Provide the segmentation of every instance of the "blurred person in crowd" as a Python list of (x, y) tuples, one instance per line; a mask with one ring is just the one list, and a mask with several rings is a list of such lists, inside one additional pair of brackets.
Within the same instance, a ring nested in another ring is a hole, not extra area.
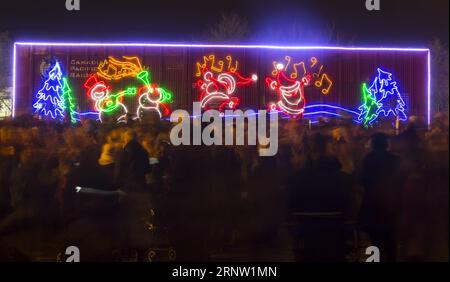
[(371, 146), (372, 150), (364, 159), (362, 165), (362, 182), (364, 189), (364, 196), (362, 206), (360, 212), (360, 223), (363, 229), (368, 232), (373, 245), (379, 247), (381, 251), (381, 259), (384, 261), (394, 261), (396, 253), (396, 245), (395, 222), (398, 199), (399, 175), (400, 164), (397, 156), (388, 151), (388, 136), (382, 133), (375, 133), (371, 139)]
[(144, 135), (142, 139), (142, 146), (147, 152), (150, 158), (156, 158), (157, 156), (157, 145), (156, 143), (157, 141), (154, 134), (153, 134), (149, 132), (148, 133), (144, 133)]
[(431, 131), (423, 135), (417, 127), (416, 121), (412, 120), (405, 131), (398, 136), (397, 145), (402, 155), (401, 171), (404, 182), (401, 192), (401, 211), (399, 215), (399, 238), (402, 242), (401, 259), (409, 261), (426, 261), (433, 250), (437, 253), (436, 242), (440, 242), (441, 249), (443, 240), (442, 241), (443, 230), (447, 230), (448, 239), (448, 220), (442, 220), (448, 217), (448, 201), (441, 200), (448, 197), (448, 131), (446, 132), (445, 121), (438, 118), (431, 126)]
[(100, 165), (100, 169), (102, 173), (101, 176), (103, 180), (103, 184), (102, 187), (97, 187), (100, 189), (113, 190), (117, 189), (116, 184), (114, 181), (115, 166), (119, 160), (120, 153), (122, 149), (123, 145), (121, 142), (121, 138), (119, 130), (111, 130), (108, 134), (105, 142), (102, 147), (100, 156), (98, 160), (98, 164)]
[(10, 187), (12, 168), (14, 167), (17, 160), (17, 149), (13, 145), (11, 138), (10, 129), (9, 127), (1, 127), (0, 130), (0, 219), (10, 211), (11, 207), (11, 194)]
[(298, 173), (291, 176), (290, 183), (290, 187), (292, 195), (292, 208), (297, 211), (343, 211), (345, 204), (345, 188), (344, 176), (341, 172), (342, 165), (336, 157), (327, 155), (327, 147), (329, 142), (328, 137), (320, 133), (317, 133), (308, 138), (307, 148), (308, 156), (304, 168)]
[(344, 218), (351, 189), (351, 184), (347, 175), (341, 172), (342, 165), (335, 156), (331, 156), (327, 154), (327, 148), (329, 141), (329, 137), (317, 132), (308, 138), (307, 147), (308, 156), (304, 168), (291, 176), (289, 180), (290, 204), (290, 212), (295, 215), (299, 222), (294, 235), (297, 241), (294, 246), (294, 251), (297, 255), (302, 252), (296, 249), (300, 243), (299, 240), (303, 237), (305, 249), (303, 250), (304, 259), (315, 261), (340, 261), (344, 260)]
[(57, 164), (53, 155), (48, 156), (33, 148), (29, 147), (20, 151), (17, 165), (12, 168), (10, 185), (11, 203), (13, 210), (7, 217), (0, 222), (0, 233), (11, 232), (20, 228), (28, 228), (31, 226), (37, 226), (51, 228), (57, 215), (53, 201), (58, 177), (57, 168)]
[[(98, 156), (99, 158), (101, 151), (100, 138), (100, 131), (96, 134), (93, 132), (91, 132), (87, 135), (84, 138), (86, 142), (86, 146), (82, 146), (77, 160), (74, 164), (76, 170), (73, 176), (77, 183), (74, 183), (78, 186), (89, 187), (95, 188), (101, 186), (101, 180), (98, 176), (102, 174), (99, 171)], [(73, 187), (70, 188), (73, 190)]]
[(149, 171), (149, 161), (147, 152), (138, 141), (136, 131), (129, 129), (124, 132), (122, 137), (123, 149), (121, 152), (116, 173), (116, 177), (125, 191), (146, 191), (145, 179), (146, 180), (145, 176)]
[(353, 157), (351, 153), (351, 144), (349, 144), (349, 138), (345, 128), (339, 127), (332, 130), (331, 133), (333, 140), (330, 145), (331, 154), (337, 157), (339, 161), (342, 165), (342, 172), (349, 174), (352, 174), (354, 170), (354, 164)]
[[(404, 246), (402, 256), (407, 260), (423, 260), (436, 257), (437, 250), (448, 243), (448, 211), (448, 116), (442, 114), (433, 118), (430, 131), (426, 132), (412, 119), (407, 127), (392, 139), (391, 152), (387, 150), (386, 136), (372, 138), (371, 147), (364, 145), (374, 130), (360, 126), (322, 121), (320, 126), (311, 128), (303, 127), (299, 121), (281, 121), (279, 154), (271, 158), (259, 158), (256, 146), (233, 146), (220, 148), (171, 146), (168, 137), (169, 128), (159, 118), (152, 120), (152, 127), (140, 126), (143, 121), (126, 127), (83, 120), (80, 127), (61, 127), (42, 120), (19, 119), (0, 122), (0, 219), (3, 232), (24, 229), (38, 222), (45, 229), (45, 215), (51, 214), (55, 186), (65, 187), (64, 193), (78, 185), (101, 189), (114, 187), (124, 189), (130, 197), (124, 198), (121, 207), (123, 232), (129, 235), (123, 242), (123, 247), (138, 250), (142, 259), (149, 242), (146, 217), (154, 198), (149, 195), (146, 175), (150, 166), (153, 179), (150, 186), (150, 192), (155, 187), (167, 187), (162, 208), (172, 205), (175, 212), (165, 219), (164, 224), (176, 224), (177, 242), (182, 259), (206, 259), (213, 241), (213, 248), (235, 243), (246, 236), (251, 242), (272, 240), (280, 218), (278, 214), (285, 206), (284, 187), (288, 183), (291, 212), (308, 213), (328, 213), (345, 209), (346, 195), (351, 188), (347, 174), (362, 175), (364, 194), (360, 217), (362, 227), (370, 234), (373, 243), (382, 249), (382, 260), (393, 260), (396, 256), (395, 246), (399, 239)], [(318, 240), (327, 234), (334, 234), (330, 228), (314, 233)], [(230, 228), (240, 232), (240, 236), (229, 233)], [(383, 131), (394, 132), (388, 123)], [(198, 240), (196, 244), (188, 246), (189, 241)], [(112, 166), (116, 182), (112, 181)]]
[(146, 176), (149, 172), (149, 160), (147, 151), (141, 146), (137, 139), (138, 137), (135, 131), (131, 129), (127, 129), (122, 136), (123, 148), (116, 169), (116, 178), (121, 188), (126, 194), (120, 204), (120, 214), (121, 248), (121, 256), (128, 257), (137, 255), (139, 261), (144, 261), (147, 257), (147, 251), (151, 243), (151, 234), (148, 228), (147, 223), (149, 219), (151, 206), (150, 196), (148, 187), (146, 183)]

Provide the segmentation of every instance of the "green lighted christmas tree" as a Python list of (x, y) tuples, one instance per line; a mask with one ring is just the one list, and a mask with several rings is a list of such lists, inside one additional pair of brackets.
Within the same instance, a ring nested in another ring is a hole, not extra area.
[(69, 85), (68, 81), (66, 77), (63, 77), (62, 80), (63, 80), (63, 84), (62, 93), (63, 93), (62, 98), (63, 96), (66, 111), (68, 111), (70, 118), (71, 123), (75, 124), (77, 122), (76, 115), (77, 114), (76, 109), (75, 100), (72, 94), (72, 91)]
[(358, 121), (362, 122), (366, 127), (369, 125), (377, 118), (378, 114), (378, 110), (380, 106), (377, 101), (375, 96), (369, 90), (366, 83), (363, 83), (361, 88), (362, 98), (363, 104), (359, 107), (360, 113), (358, 117)]

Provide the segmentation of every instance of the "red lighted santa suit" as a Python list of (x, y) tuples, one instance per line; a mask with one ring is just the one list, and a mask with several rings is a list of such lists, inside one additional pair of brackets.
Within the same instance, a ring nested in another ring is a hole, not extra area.
[(276, 79), (270, 77), (266, 78), (266, 82), (270, 89), (274, 90), (278, 92), (280, 96), (280, 100), (276, 103), (270, 105), (270, 111), (280, 111), (289, 115), (293, 117), (301, 117), (305, 110), (305, 106), (306, 102), (304, 94), (304, 87), (309, 85), (311, 81), (311, 76), (308, 74), (304, 76), (301, 80), (297, 80), (291, 79), (287, 77), (283, 70), (279, 70), (277, 74)]
[(221, 111), (226, 108), (234, 110), (239, 103), (239, 98), (233, 96), (237, 87), (240, 86), (250, 84), (251, 82), (256, 80), (256, 76), (249, 78), (244, 77), (236, 72), (226, 72), (218, 74), (216, 79), (212, 72), (204, 70), (203, 73), (203, 79), (199, 80), (197, 84), (201, 91), (200, 99), (201, 107), (208, 110), (212, 104), (218, 104), (218, 110)]

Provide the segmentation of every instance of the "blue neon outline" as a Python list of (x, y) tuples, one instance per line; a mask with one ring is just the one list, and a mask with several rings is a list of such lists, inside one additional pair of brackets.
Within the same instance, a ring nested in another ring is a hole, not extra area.
[(431, 124), (431, 52), (429, 48), (395, 47), (380, 47), (330, 46), (296, 46), (258, 45), (238, 45), (216, 44), (207, 44), (167, 43), (148, 43), (126, 42), (43, 42), (21, 41), (14, 42), (12, 64), (13, 68), (12, 73), (12, 117), (15, 118), (17, 97), (16, 98), (17, 81), (16, 77), (17, 63), (17, 46), (21, 45), (28, 46), (70, 46), (74, 47), (79, 46), (90, 46), (94, 47), (98, 46), (123, 47), (177, 47), (200, 48), (244, 48), (267, 49), (296, 50), (331, 50), (354, 51), (388, 51), (411, 52), (427, 52), (427, 122), (429, 127)]
[[(35, 109), (34, 113), (38, 113), (40, 115), (44, 114), (47, 118), (50, 114), (51, 119), (56, 119), (57, 117), (64, 118), (64, 99), (60, 93), (63, 87), (61, 83), (63, 74), (60, 64), (56, 61), (51, 69), (48, 73), (48, 77), (43, 84), (42, 88), (40, 89), (36, 95), (37, 101), (33, 104), (33, 108)], [(52, 110), (48, 110), (44, 108), (38, 106), (38, 102), (41, 101), (47, 102), (50, 101), (54, 105), (59, 107)], [(52, 96), (43, 91), (53, 90), (58, 96), (60, 100), (58, 101), (56, 96)], [(55, 86), (53, 85), (49, 85), (48, 81), (54, 81), (52, 80), (57, 79), (59, 85)]]
[[(405, 112), (406, 111), (405, 107), (406, 105), (398, 88), (398, 82), (393, 79), (393, 73), (389, 72), (378, 67), (377, 70), (377, 74), (368, 90), (373, 96), (375, 98), (379, 108), (377, 109), (375, 117), (367, 123), (370, 125), (377, 120), (380, 114), (382, 113), (384, 117), (388, 117), (391, 113), (394, 117), (398, 117), (402, 121), (406, 121), (408, 118)], [(388, 109), (384, 108), (383, 102), (389, 95), (397, 95), (397, 103), (394, 109), (390, 108)], [(361, 112), (359, 113), (358, 120), (359, 123), (363, 122), (363, 118), (361, 118), (364, 105), (362, 103), (358, 108)], [(391, 91), (385, 91), (382, 87), (390, 84), (392, 85)], [(379, 93), (381, 93), (381, 98), (377, 97)], [(383, 78), (383, 76), (387, 76), (387, 78)], [(379, 84), (381, 87), (379, 88)]]
[[(336, 105), (324, 104), (313, 104), (311, 105), (307, 105), (305, 108), (305, 109), (318, 107), (322, 107), (326, 108), (326, 107), (340, 110), (351, 113), (352, 114), (359, 115), (359, 113), (355, 111), (341, 107)], [(305, 113), (307, 113), (306, 110)]]

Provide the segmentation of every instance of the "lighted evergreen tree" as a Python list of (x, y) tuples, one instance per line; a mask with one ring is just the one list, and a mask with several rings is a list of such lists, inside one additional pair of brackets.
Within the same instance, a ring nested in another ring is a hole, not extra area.
[(362, 105), (359, 107), (360, 113), (358, 117), (358, 121), (363, 123), (366, 126), (372, 124), (382, 113), (384, 117), (392, 116), (402, 121), (408, 120), (405, 111), (406, 104), (403, 99), (398, 89), (397, 82), (392, 77), (392, 73), (385, 71), (378, 67), (377, 71), (377, 75), (374, 79), (370, 87), (368, 89), (366, 83), (364, 83), (361, 90), (362, 94)]
[(367, 126), (371, 124), (378, 116), (379, 109), (380, 107), (375, 96), (367, 87), (366, 83), (363, 83), (361, 88), (361, 92), (363, 104), (359, 107), (360, 113), (358, 117), (358, 121), (362, 122), (365, 126)]
[(376, 80), (379, 85), (378, 87), (378, 91), (380, 98), (377, 100), (380, 105), (380, 110), (379, 108), (378, 113), (383, 113), (386, 118), (391, 115), (398, 118), (403, 121), (407, 120), (407, 117), (405, 113), (405, 103), (401, 96), (397, 86), (397, 82), (392, 79), (392, 74), (384, 71), (378, 68), (378, 76)]
[(66, 110), (69, 114), (70, 119), (71, 123), (76, 123), (77, 121), (77, 117), (76, 119), (77, 114), (75, 100), (72, 94), (72, 91), (69, 85), (67, 77), (63, 77), (63, 82), (62, 93), (63, 93), (62, 97), (64, 101), (64, 105)]
[(33, 105), (35, 112), (42, 116), (49, 117), (53, 119), (58, 119), (62, 120), (64, 117), (65, 104), (64, 106), (62, 79), (63, 80), (61, 68), (58, 62), (56, 62), (51, 70), (49, 71), (48, 76), (43, 86), (39, 91), (36, 96), (37, 100)]

